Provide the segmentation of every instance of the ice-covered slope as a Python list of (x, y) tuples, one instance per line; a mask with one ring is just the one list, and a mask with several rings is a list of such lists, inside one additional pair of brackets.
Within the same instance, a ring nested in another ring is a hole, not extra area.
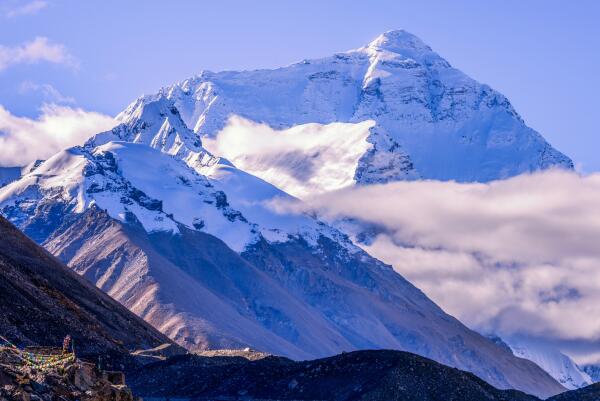
[[(321, 59), (309, 60), (274, 70), (203, 72), (195, 77), (165, 88), (157, 94), (138, 99), (118, 117), (122, 121), (129, 122), (141, 104), (164, 98), (171, 99), (187, 125), (204, 138), (215, 138), (233, 115), (280, 130), (311, 124), (349, 123), (358, 124), (371, 120), (375, 122), (366, 139), (369, 145), (352, 169), (354, 182), (367, 183), (419, 178), (464, 181), (488, 181), (555, 166), (572, 169), (572, 161), (549, 144), (537, 132), (527, 126), (505, 97), (488, 86), (477, 82), (453, 67), (419, 39), (404, 31), (391, 31), (383, 34), (365, 47)], [(285, 166), (281, 159), (267, 158), (256, 164), (260, 154), (235, 160), (236, 166), (262, 177), (269, 168), (285, 171)], [(284, 154), (286, 148), (294, 149), (293, 144), (285, 145), (285, 139), (296, 141), (292, 135), (284, 135), (279, 142)], [(219, 155), (232, 158), (241, 152), (225, 147)], [(309, 169), (298, 167), (297, 172), (304, 174), (305, 182), (313, 177)], [(241, 138), (253, 135), (251, 129), (233, 130)], [(314, 146), (302, 154), (305, 160), (318, 153)], [(336, 159), (320, 159), (320, 164), (331, 163), (334, 171)]]
[(175, 340), (193, 349), (245, 346), (302, 359), (367, 348), (405, 349), (475, 373), (500, 388), (512, 387), (543, 396), (557, 393), (563, 388), (535, 364), (518, 358), (451, 318), (391, 268), (374, 259), (350, 242), (345, 235), (309, 216), (277, 214), (268, 205), (275, 198), (289, 196), (269, 184), (222, 161), (199, 167), (187, 164), (189, 154), (153, 148), (153, 143), (106, 142), (96, 146), (91, 143), (61, 152), (0, 191), (0, 210), (26, 233), (122, 303)]
[(530, 360), (534, 362), (547, 372), (564, 386), (569, 389), (578, 389), (589, 385), (594, 382), (590, 376), (584, 371), (570, 358), (552, 346), (541, 344), (537, 341), (520, 338), (510, 338), (506, 341), (516, 356)]

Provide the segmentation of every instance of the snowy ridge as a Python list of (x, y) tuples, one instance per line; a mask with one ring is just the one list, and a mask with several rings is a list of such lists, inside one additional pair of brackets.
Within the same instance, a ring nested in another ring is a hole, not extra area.
[(163, 97), (159, 97), (150, 102), (138, 100), (132, 104), (116, 119), (122, 123), (111, 130), (96, 135), (86, 142), (86, 146), (92, 148), (113, 141), (123, 141), (144, 144), (185, 161), (188, 165), (200, 171), (204, 167), (213, 165), (219, 160), (204, 149), (198, 136), (188, 128), (181, 118), (178, 111), (174, 106), (173, 102)]
[[(268, 183), (239, 170), (228, 164), (212, 163), (209, 177), (201, 175), (176, 157), (156, 150), (141, 143), (110, 142), (96, 147), (72, 148), (55, 155), (18, 181), (7, 186), (0, 195), (0, 208), (14, 220), (26, 219), (35, 203), (64, 204), (65, 212), (82, 213), (93, 204), (108, 212), (113, 218), (125, 222), (133, 218), (139, 221), (147, 232), (162, 231), (179, 233), (178, 224), (182, 224), (192, 229), (196, 228), (220, 238), (233, 249), (240, 252), (264, 236), (272, 241), (287, 241), (290, 236), (300, 236), (313, 245), (322, 234), (338, 241), (342, 239), (342, 234), (307, 217), (295, 215), (279, 215), (267, 208), (266, 202), (281, 197), (290, 197)], [(231, 202), (224, 190), (235, 195)], [(350, 241), (345, 239), (347, 248), (354, 248)]]
[[(527, 126), (505, 97), (488, 86), (477, 82), (456, 69), (416, 37), (404, 31), (389, 31), (364, 47), (322, 59), (309, 60), (274, 70), (203, 72), (196, 76), (160, 90), (158, 94), (141, 97), (119, 116), (120, 121), (130, 121), (139, 103), (149, 103), (165, 97), (171, 100), (185, 123), (203, 138), (218, 138), (218, 133), (227, 126), (232, 115), (279, 130), (310, 124), (350, 123), (356, 124), (369, 120), (375, 121), (367, 140), (373, 146), (365, 151), (355, 167), (354, 181), (358, 183), (373, 183), (418, 178), (465, 181), (490, 181), (555, 166), (570, 169), (574, 168), (571, 160), (553, 148), (538, 133)], [(247, 169), (260, 177), (265, 168), (264, 164), (261, 169)], [(272, 168), (278, 167), (274, 160)]]
[(530, 341), (520, 338), (509, 338), (508, 344), (515, 355), (532, 361), (546, 371), (566, 388), (572, 390), (588, 386), (594, 382), (590, 376), (583, 370), (569, 357), (551, 346), (546, 346), (535, 341)]

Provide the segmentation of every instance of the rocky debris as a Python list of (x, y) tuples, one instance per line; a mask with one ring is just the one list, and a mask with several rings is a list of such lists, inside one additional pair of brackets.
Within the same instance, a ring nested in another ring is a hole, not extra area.
[(188, 352), (172, 343), (165, 343), (156, 347), (148, 349), (142, 349), (133, 351), (131, 355), (136, 357), (136, 359), (142, 363), (149, 363), (154, 362), (158, 360), (165, 360), (170, 357), (187, 353)]
[(263, 359), (272, 355), (268, 353), (253, 350), (250, 348), (245, 348), (243, 349), (225, 349), (209, 350), (199, 351), (195, 352), (196, 355), (206, 357), (242, 357), (248, 360), (253, 361)]
[(123, 373), (98, 370), (95, 364), (79, 360), (65, 366), (58, 366), (48, 369), (41, 370), (22, 365), (13, 353), (0, 352), (0, 401), (48, 401), (53, 400), (102, 401), (134, 401), (139, 399), (132, 395), (131, 390), (126, 386)]
[(133, 373), (129, 379), (132, 389), (142, 397), (163, 398), (191, 398), (199, 400), (362, 400), (445, 401), (537, 401), (538, 398), (513, 390), (498, 390), (472, 374), (442, 365), (426, 358), (400, 351), (379, 350), (347, 353), (328, 358), (310, 361), (297, 362), (284, 358), (271, 356), (252, 361), (242, 357), (207, 357), (191, 354), (176, 357), (149, 365)]

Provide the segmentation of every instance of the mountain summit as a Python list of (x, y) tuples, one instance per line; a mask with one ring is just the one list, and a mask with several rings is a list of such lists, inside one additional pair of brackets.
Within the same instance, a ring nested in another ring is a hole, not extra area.
[(407, 54), (413, 51), (412, 58), (416, 60), (421, 59), (424, 54), (433, 54), (437, 56), (428, 45), (427, 45), (418, 37), (404, 30), (391, 30), (380, 35), (367, 45), (368, 48), (376, 50), (385, 50), (406, 55)]
[[(157, 94), (140, 97), (118, 117), (123, 121), (130, 121), (138, 104), (153, 102), (163, 98), (171, 100), (186, 124), (202, 138), (219, 139), (219, 132), (231, 124), (231, 117), (236, 116), (283, 133), (277, 140), (285, 150), (285, 140), (293, 148), (303, 138), (285, 134), (291, 128), (329, 126), (335, 123), (345, 123), (350, 126), (363, 123), (361, 141), (364, 148), (349, 168), (346, 164), (338, 166), (334, 158), (321, 151), (331, 147), (324, 134), (320, 147), (318, 141), (308, 150), (302, 147), (294, 154), (295, 165), (282, 169), (280, 159), (259, 149), (249, 150), (243, 156), (231, 153), (237, 140), (233, 138), (219, 149), (240, 168), (264, 178), (276, 177), (274, 184), (293, 194), (301, 193), (301, 183), (290, 184), (290, 177), (303, 176), (306, 182), (317, 182), (317, 190), (339, 189), (327, 185), (332, 177), (350, 173), (352, 182), (362, 184), (421, 178), (429, 179), (485, 182), (552, 167), (573, 169), (572, 161), (554, 148), (538, 133), (527, 126), (506, 97), (484, 84), (479, 83), (452, 66), (417, 37), (405, 31), (399, 30), (384, 33), (364, 47), (319, 59), (308, 60), (273, 70), (206, 72), (162, 89)], [(313, 176), (306, 166), (315, 161), (328, 167), (329, 176)], [(250, 128), (237, 133), (240, 139), (257, 136)], [(305, 140), (316, 141), (317, 136), (305, 136)], [(278, 174), (266, 175), (276, 169)]]

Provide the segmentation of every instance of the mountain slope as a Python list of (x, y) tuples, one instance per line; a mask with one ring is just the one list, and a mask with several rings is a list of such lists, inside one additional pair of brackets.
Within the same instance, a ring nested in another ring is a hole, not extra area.
[(135, 313), (190, 349), (213, 347), (241, 348), (247, 346), (300, 359), (325, 356), (356, 349), (390, 348), (407, 350), (470, 371), (500, 388), (515, 388), (545, 396), (565, 390), (534, 363), (517, 358), (447, 315), (421, 292), (387, 266), (369, 256), (338, 231), (309, 216), (277, 213), (269, 203), (287, 195), (269, 184), (219, 160), (207, 166), (189, 163), (189, 153), (171, 155), (144, 143), (110, 142), (95, 146), (90, 143), (85, 147), (77, 147), (59, 153), (19, 179), (0, 190), (0, 210), (29, 235)]
[[(411, 354), (391, 351), (363, 351), (315, 361), (298, 362), (272, 357), (253, 362), (240, 358), (209, 358), (192, 355), (180, 356), (131, 370), (127, 380), (133, 384), (136, 395), (171, 397), (236, 396), (288, 399), (357, 399), (370, 400), (391, 399), (422, 400), (533, 401), (537, 399), (515, 391), (500, 391), (471, 374), (459, 371)], [(167, 340), (107, 296), (57, 262), (53, 258), (0, 216), (0, 331), (22, 344), (60, 344), (64, 335), (73, 334), (79, 356), (91, 358), (102, 354), (104, 364), (120, 366), (130, 363), (128, 348), (149, 347)], [(7, 366), (8, 355), (3, 355), (0, 368), (0, 379), (3, 385), (2, 394), (11, 398), (11, 391), (18, 395), (34, 393), (44, 397), (66, 396), (75, 399), (76, 394), (90, 396), (98, 392), (107, 397), (118, 396), (133, 399), (124, 386), (113, 386), (101, 375), (91, 375), (96, 370), (79, 364), (66, 375), (57, 375), (37, 383), (40, 377), (28, 371), (19, 379), (20, 372)], [(19, 387), (28, 373), (31, 386)]]
[[(214, 138), (227, 124), (232, 115), (279, 130), (295, 127), (312, 132), (311, 124), (347, 123), (357, 125), (371, 120), (374, 124), (362, 128), (366, 147), (351, 169), (356, 183), (375, 183), (416, 178), (465, 181), (488, 181), (555, 166), (572, 169), (571, 160), (553, 148), (538, 133), (527, 126), (505, 97), (488, 86), (477, 82), (453, 67), (419, 39), (404, 31), (391, 31), (383, 34), (365, 47), (321, 59), (309, 60), (274, 70), (203, 72), (195, 77), (162, 89), (159, 93), (138, 99), (119, 115), (118, 119), (126, 123), (135, 118), (141, 105), (167, 98), (171, 101), (187, 125), (204, 138)], [(224, 147), (219, 145), (220, 155), (231, 159), (238, 167), (266, 179), (278, 178), (269, 170), (278, 170), (286, 179), (271, 181), (293, 195), (307, 191), (298, 180), (290, 184), (289, 177), (304, 176), (306, 182), (314, 178), (309, 166), (328, 165), (330, 177), (347, 174), (348, 165), (339, 165), (336, 158), (327, 157), (327, 141), (318, 139), (320, 135), (304, 134), (305, 141), (317, 141), (312, 147), (298, 146), (299, 137), (287, 131), (277, 139), (284, 161), (274, 152), (267, 153), (262, 147), (239, 153), (234, 144), (259, 135), (253, 133), (264, 128), (258, 127), (233, 130)], [(322, 183), (320, 190), (330, 190), (326, 178), (315, 176)], [(338, 129), (329, 129), (332, 136)]]
[(102, 355), (106, 363), (123, 364), (130, 364), (129, 351), (138, 348), (151, 348), (164, 343), (170, 343), (170, 340), (101, 291), (60, 263), (52, 256), (33, 242), (2, 217), (0, 217), (0, 333), (16, 344), (27, 345), (60, 346), (67, 333), (74, 338), (76, 350), (79, 356), (90, 357)]

